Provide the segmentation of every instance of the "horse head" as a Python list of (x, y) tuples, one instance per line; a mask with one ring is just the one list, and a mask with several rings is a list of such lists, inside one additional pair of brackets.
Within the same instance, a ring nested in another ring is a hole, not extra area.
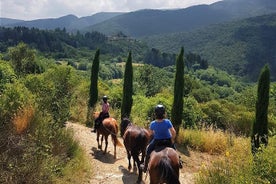
[(127, 118), (123, 118), (120, 125), (120, 134), (122, 138), (126, 130), (127, 126), (131, 124), (131, 121)]

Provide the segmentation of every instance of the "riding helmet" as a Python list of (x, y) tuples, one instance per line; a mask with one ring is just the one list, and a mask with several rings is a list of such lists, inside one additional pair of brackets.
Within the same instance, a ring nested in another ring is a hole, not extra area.
[(165, 113), (165, 107), (163, 105), (159, 104), (155, 107), (155, 114), (157, 118), (163, 118)]
[(106, 95), (102, 97), (103, 100), (107, 100), (108, 98)]

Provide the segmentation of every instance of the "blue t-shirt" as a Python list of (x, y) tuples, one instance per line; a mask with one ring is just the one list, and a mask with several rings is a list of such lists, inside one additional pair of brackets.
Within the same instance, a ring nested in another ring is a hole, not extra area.
[(164, 119), (162, 122), (152, 121), (150, 125), (150, 129), (154, 132), (154, 139), (170, 139), (172, 136), (169, 130), (169, 129), (173, 127), (171, 121), (167, 119)]

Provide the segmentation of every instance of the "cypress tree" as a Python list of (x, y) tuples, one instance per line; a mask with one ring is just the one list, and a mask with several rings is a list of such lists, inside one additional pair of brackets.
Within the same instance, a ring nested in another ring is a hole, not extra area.
[(171, 114), (171, 119), (174, 124), (176, 131), (178, 134), (182, 121), (183, 110), (183, 106), (184, 100), (183, 102), (184, 86), (184, 48), (182, 47), (179, 55), (176, 61), (176, 70), (174, 86), (174, 96), (172, 109)]
[(88, 105), (88, 107), (87, 122), (89, 126), (91, 122), (91, 110), (94, 109), (98, 99), (98, 82), (99, 64), (99, 59), (100, 51), (98, 48), (97, 50), (94, 57), (91, 70), (90, 83), (89, 100)]
[(132, 61), (132, 57), (131, 52), (130, 50), (128, 57), (125, 67), (124, 76), (123, 93), (122, 103), (121, 110), (121, 119), (123, 119), (125, 117), (130, 117), (133, 100), (132, 98), (133, 90), (133, 74)]
[(260, 144), (264, 144), (266, 146), (268, 143), (268, 116), (267, 118), (268, 112), (269, 97), (270, 79), (270, 70), (267, 64), (262, 69), (258, 80), (257, 99), (256, 106), (255, 119), (253, 124), (253, 128), (251, 140), (252, 144), (252, 152), (254, 153), (260, 146)]

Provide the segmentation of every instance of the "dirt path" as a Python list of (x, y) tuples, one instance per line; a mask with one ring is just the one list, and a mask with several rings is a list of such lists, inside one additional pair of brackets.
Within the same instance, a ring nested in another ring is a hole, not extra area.
[[(109, 137), (109, 142), (107, 150), (107, 154), (104, 155), (102, 151), (97, 149), (96, 133), (91, 133), (91, 129), (82, 125), (75, 123), (67, 122), (67, 128), (72, 128), (74, 133), (75, 139), (79, 141), (80, 144), (86, 152), (92, 165), (92, 167), (95, 175), (88, 179), (88, 183), (95, 184), (135, 184), (138, 175), (132, 171), (129, 172), (127, 168), (128, 166), (128, 162), (126, 154), (124, 147), (117, 147), (117, 156), (116, 161), (113, 157), (114, 150), (113, 148), (113, 144), (111, 141), (111, 137)], [(181, 156), (184, 161), (184, 166), (181, 170), (180, 175), (180, 180), (181, 184), (194, 184), (194, 175), (199, 169), (203, 162), (210, 160), (207, 155), (199, 155), (199, 153), (189, 152), (189, 157), (181, 153)], [(146, 174), (143, 174), (143, 180), (145, 184), (149, 184), (149, 176), (146, 177)], [(120, 137), (119, 140), (123, 143), (122, 139)]]

